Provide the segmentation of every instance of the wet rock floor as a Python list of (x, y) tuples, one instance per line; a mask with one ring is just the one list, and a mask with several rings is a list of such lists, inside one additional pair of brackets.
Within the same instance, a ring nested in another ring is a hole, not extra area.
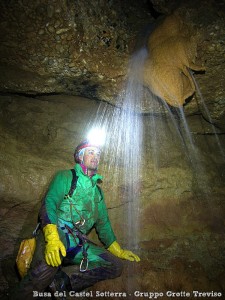
[[(66, 299), (147, 299), (195, 299), (199, 298), (210, 299), (225, 299), (225, 243), (223, 234), (209, 235), (201, 235), (197, 234), (189, 237), (180, 239), (174, 236), (174, 239), (154, 240), (146, 242), (142, 242), (139, 249), (134, 250), (141, 258), (141, 262), (135, 263), (124, 261), (124, 269), (122, 275), (117, 279), (100, 282), (81, 293), (67, 293)], [(13, 257), (9, 257), (2, 262), (1, 295), (4, 295), (18, 281), (14, 267)]]

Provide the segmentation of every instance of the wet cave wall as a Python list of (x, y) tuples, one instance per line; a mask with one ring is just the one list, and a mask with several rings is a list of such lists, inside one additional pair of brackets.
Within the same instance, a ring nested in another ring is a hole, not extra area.
[[(165, 293), (169, 290), (178, 291), (215, 291), (225, 294), (224, 219), (225, 206), (224, 161), (225, 132), (224, 59), (224, 1), (199, 1), (197, 8), (195, 1), (141, 1), (141, 5), (133, 1), (82, 1), (1, 1), (0, 92), (0, 116), (1, 178), (0, 234), (1, 254), (0, 284), (2, 295), (18, 281), (14, 266), (15, 257), (21, 240), (30, 235), (35, 225), (40, 204), (54, 173), (60, 169), (70, 168), (74, 165), (73, 156), (74, 147), (83, 139), (88, 126), (94, 122), (102, 105), (111, 111), (117, 103), (116, 98), (122, 94), (127, 77), (129, 59), (139, 41), (145, 36), (146, 28), (178, 8), (186, 20), (196, 26), (202, 36), (202, 42), (198, 47), (198, 58), (206, 65), (206, 71), (195, 75), (211, 117), (210, 121), (204, 104), (197, 93), (184, 105), (184, 111), (197, 152), (192, 152), (185, 148), (172, 119), (154, 103), (149, 110), (138, 112), (142, 117), (144, 126), (143, 137), (143, 151), (138, 179), (139, 207), (137, 227), (138, 244), (131, 242), (134, 235), (129, 229), (129, 186), (113, 179), (120, 176), (120, 170), (108, 166), (109, 158), (105, 155), (99, 170), (104, 176), (103, 187), (110, 218), (119, 242), (125, 247), (129, 246), (142, 258), (139, 264), (124, 263), (125, 268), (121, 278), (97, 284), (92, 290), (143, 291), (153, 291)], [(151, 101), (146, 89), (144, 102)], [(92, 233), (91, 238), (98, 242), (96, 235)], [(155, 129), (152, 136), (153, 124)]]

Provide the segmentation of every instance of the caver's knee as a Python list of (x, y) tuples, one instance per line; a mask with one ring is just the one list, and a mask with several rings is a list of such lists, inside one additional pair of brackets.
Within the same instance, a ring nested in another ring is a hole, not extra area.
[(115, 256), (108, 252), (105, 252), (105, 253), (101, 255), (101, 259), (102, 258), (107, 261), (110, 262), (110, 270), (109, 272), (110, 274), (109, 278), (115, 278), (120, 276), (122, 272), (123, 268), (123, 263), (122, 259), (119, 258)]
[(121, 259), (117, 258), (116, 259), (114, 262), (114, 268), (115, 272), (114, 270), (115, 277), (119, 277), (121, 275), (123, 268), (123, 263)]
[(32, 280), (36, 284), (42, 286), (42, 285), (46, 287), (47, 286), (50, 284), (53, 279), (59, 268), (57, 267), (48, 266), (44, 260), (42, 261), (37, 261), (35, 267), (32, 268), (29, 273), (30, 280)]
[(29, 270), (27, 274), (20, 282), (9, 294), (9, 299), (12, 300), (30, 300), (34, 299), (34, 293), (43, 293), (48, 286), (50, 285), (54, 278), (56, 271), (57, 273), (57, 268), (55, 267), (48, 266), (45, 262), (41, 261), (37, 261), (33, 267)]

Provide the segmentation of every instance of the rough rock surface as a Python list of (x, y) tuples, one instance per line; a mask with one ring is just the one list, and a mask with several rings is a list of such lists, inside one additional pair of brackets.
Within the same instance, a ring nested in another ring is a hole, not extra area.
[[(224, 291), (223, 279), (224, 267), (224, 201), (225, 197), (224, 180), (224, 164), (214, 135), (198, 135), (194, 136), (198, 154), (185, 150), (171, 122), (160, 117), (155, 118), (157, 142), (155, 146), (151, 132), (152, 116), (143, 116), (143, 122), (145, 129), (143, 151), (142, 170), (138, 182), (139, 196), (138, 203), (129, 203), (129, 184), (122, 183), (120, 176), (120, 166), (109, 166), (107, 157), (103, 159), (99, 172), (104, 174), (103, 188), (112, 224), (118, 239), (124, 247), (129, 247), (138, 253), (142, 259), (141, 264), (133, 265), (125, 262), (125, 269), (121, 279), (98, 284), (90, 290), (113, 291), (126, 291), (132, 294), (136, 290), (145, 290), (150, 288), (156, 291), (166, 292), (167, 289), (186, 290), (209, 288)], [(1, 234), (0, 238), (1, 250), (1, 286), (2, 292), (18, 281), (14, 268), (14, 261), (21, 240), (30, 236), (35, 225), (40, 204), (51, 178), (57, 170), (73, 167), (73, 150), (87, 128), (87, 122), (92, 122), (99, 107), (99, 102), (84, 98), (77, 98), (73, 96), (41, 96), (34, 98), (7, 95), (0, 97), (1, 111), (0, 126), (1, 168), (0, 172), (1, 190)], [(129, 210), (139, 206), (138, 222), (132, 227), (135, 231), (130, 230)], [(99, 243), (94, 233), (90, 237)], [(195, 116), (187, 119), (192, 124)], [(139, 243), (135, 245), (135, 235)], [(198, 124), (204, 120), (195, 120)], [(106, 109), (113, 109), (109, 104)], [(193, 156), (188, 160), (188, 153)]]
[(152, 0), (153, 8), (162, 14), (171, 14), (174, 10), (178, 10), (183, 16), (185, 21), (191, 25), (196, 27), (196, 31), (200, 31), (201, 41), (198, 46), (197, 57), (205, 66), (206, 70), (204, 74), (197, 73), (194, 75), (198, 88), (194, 98), (187, 102), (185, 109), (186, 114), (201, 113), (207, 120), (209, 118), (204, 105), (207, 104), (208, 110), (214, 123), (224, 130), (224, 108), (225, 104), (224, 99), (224, 88), (225, 84), (224, 69), (224, 27), (223, 25), (225, 17), (225, 5), (224, 1), (216, 1), (212, 0), (208, 1), (202, 0), (197, 2), (192, 0), (186, 1), (172, 0), (174, 1), (158, 0)]
[[(95, 98), (115, 104), (117, 97), (122, 91), (127, 74), (128, 62), (135, 46), (139, 47), (145, 43), (149, 29), (158, 17), (170, 14), (173, 10), (178, 9), (186, 21), (195, 26), (200, 33), (202, 41), (199, 45), (197, 53), (198, 57), (206, 66), (206, 72), (195, 76), (205, 102), (208, 104), (213, 121), (220, 127), (224, 128), (224, 53), (224, 1), (197, 1), (142, 1), (141, 5), (134, 1), (109, 1), (97, 0), (91, 3), (82, 1), (53, 1), (49, 4), (44, 1), (30, 1), (1, 1), (0, 48), (0, 87), (2, 91), (31, 94), (54, 93), (62, 93)], [(186, 114), (200, 113), (204, 115), (205, 111), (200, 97), (196, 93), (196, 98), (188, 102), (185, 108)], [(145, 106), (145, 112), (152, 111), (152, 107)], [(146, 94), (147, 102), (150, 94)], [(136, 42), (139, 34), (139, 43)]]
[(189, 71), (205, 71), (204, 66), (200, 66), (196, 64), (197, 49), (198, 41), (196, 29), (192, 28), (186, 24), (183, 18), (182, 19), (176, 11), (174, 13), (166, 17), (154, 30), (150, 35), (148, 42), (148, 57), (145, 62), (144, 67), (144, 82), (151, 92), (163, 99), (170, 105), (174, 107), (182, 107), (187, 99), (191, 97), (196, 90), (195, 84)]
[[(76, 94), (108, 101), (113, 99), (117, 93), (118, 85), (126, 74), (127, 63), (137, 30), (141, 29), (145, 19), (152, 20), (149, 12), (144, 10), (146, 5), (129, 5), (130, 1), (106, 1), (98, 0), (91, 3), (82, 1), (55, 1), (51, 3), (42, 0), (38, 1), (17, 1), (11, 2), (1, 1), (1, 62), (4, 73), (1, 82), (1, 87), (6, 91), (13, 91), (27, 93), (56, 93), (63, 92), (69, 94)], [(15, 67), (17, 74), (21, 72), (21, 79), (13, 80), (4, 77), (5, 73), (13, 72)]]
[[(183, 107), (187, 123), (172, 118), (161, 106), (158, 99), (140, 115), (143, 122), (143, 155), (140, 167), (140, 176), (137, 180), (138, 203), (129, 203), (129, 185), (120, 181), (121, 165), (108, 165), (109, 157), (104, 157), (99, 171), (104, 175), (103, 188), (113, 227), (121, 245), (133, 249), (142, 259), (138, 265), (124, 262), (125, 268), (121, 278), (97, 284), (92, 290), (126, 292), (131, 294), (130, 298), (136, 299), (134, 291), (152, 291), (165, 293), (169, 291), (215, 291), (225, 294), (225, 260), (224, 227), (225, 213), (224, 159), (222, 155), (224, 148), (225, 109), (224, 84), (224, 13), (222, 1), (143, 1), (141, 5), (135, 1), (80, 1), (30, 1), (26, 0), (4, 1), (0, 3), (1, 22), (0, 27), (0, 92), (0, 193), (1, 200), (0, 211), (0, 241), (1, 249), (0, 288), (2, 294), (18, 281), (14, 267), (15, 257), (21, 240), (30, 235), (36, 222), (37, 212), (48, 185), (55, 171), (73, 166), (73, 149), (83, 137), (93, 120), (105, 117), (98, 114), (100, 105), (105, 104), (107, 110), (113, 110), (118, 94), (123, 94), (123, 84), (127, 76), (127, 64), (134, 47), (137, 33), (161, 14), (166, 15), (179, 8), (187, 21), (199, 28), (204, 41), (199, 45), (198, 54), (206, 66), (206, 73), (194, 75), (200, 87), (205, 102), (196, 95)], [(138, 207), (138, 221), (129, 219), (129, 211)], [(145, 103), (149, 103), (149, 92), (145, 90)], [(135, 232), (131, 232), (130, 223), (135, 224)], [(208, 116), (207, 109), (211, 114), (212, 120)], [(210, 125), (211, 120), (218, 126)], [(108, 299), (107, 294), (100, 299)], [(188, 123), (191, 134), (187, 132)], [(91, 238), (97, 241), (95, 234)]]

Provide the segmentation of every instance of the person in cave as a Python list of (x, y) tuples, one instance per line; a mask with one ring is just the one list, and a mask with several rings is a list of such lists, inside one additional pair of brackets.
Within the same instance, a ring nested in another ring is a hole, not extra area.
[[(21, 281), (18, 289), (14, 295), (14, 299), (26, 299), (33, 298), (33, 292), (40, 297), (49, 285), (51, 291), (59, 291), (70, 290), (78, 292), (83, 290), (102, 280), (115, 278), (121, 275), (122, 269), (122, 263), (120, 258), (131, 261), (140, 261), (139, 257), (130, 251), (122, 249), (117, 241), (109, 219), (103, 193), (99, 185), (102, 178), (97, 172), (100, 159), (100, 147), (85, 140), (76, 147), (74, 155), (76, 164), (74, 168), (70, 170), (66, 170), (57, 172), (50, 185), (47, 193), (43, 201), (39, 214), (40, 222), (43, 234), (38, 234), (37, 248), (34, 255), (31, 267), (27, 274)], [(105, 248), (98, 246), (90, 241), (86, 236), (94, 227), (99, 239)], [(69, 276), (64, 272), (63, 267), (68, 265), (76, 265), (74, 273)]]

